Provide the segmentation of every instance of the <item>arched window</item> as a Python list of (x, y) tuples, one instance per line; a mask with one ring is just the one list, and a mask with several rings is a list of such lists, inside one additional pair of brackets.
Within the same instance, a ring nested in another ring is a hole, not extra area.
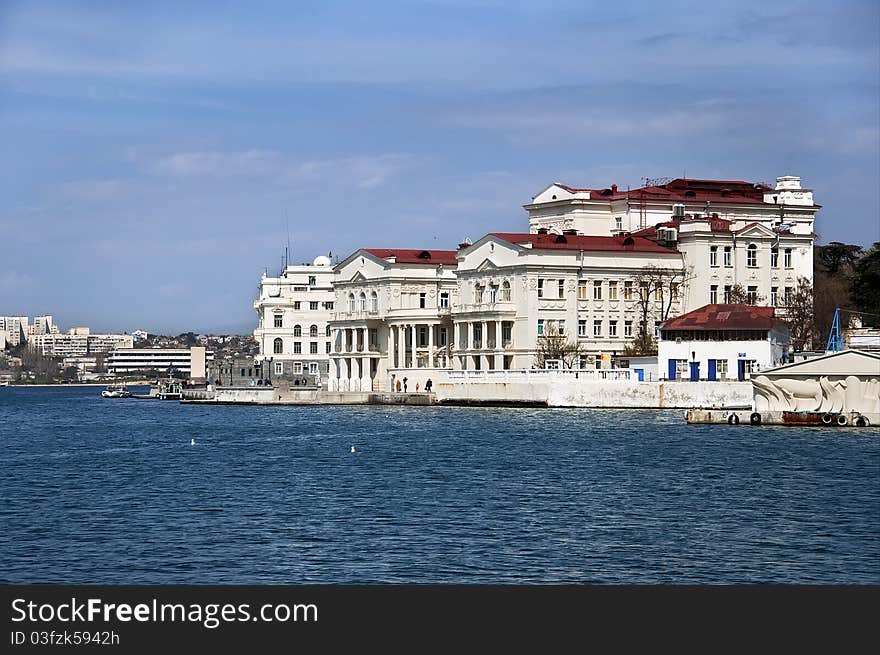
[(352, 292), (349, 295), (349, 312), (354, 314), (355, 310), (355, 296)]
[(378, 295), (376, 291), (371, 292), (371, 312), (378, 312), (379, 306)]
[(509, 281), (505, 280), (502, 284), (501, 295), (501, 302), (511, 302), (511, 287)]
[(747, 250), (747, 267), (757, 267), (757, 245), (753, 243), (748, 245)]
[(296, 337), (300, 337), (301, 335), (301, 327), (299, 324), (295, 324), (297, 325), (294, 325), (293, 336)]
[(283, 351), (283, 340), (280, 338), (275, 338), (273, 342), (273, 350), (274, 354), (281, 354)]
[(331, 328), (329, 324), (326, 327), (326, 336), (329, 337), (331, 336)]
[(309, 336), (312, 337), (317, 337), (318, 335), (318, 326), (316, 325), (311, 325), (310, 328)]
[(359, 311), (365, 312), (366, 310), (366, 294), (363, 292), (360, 293), (359, 302)]

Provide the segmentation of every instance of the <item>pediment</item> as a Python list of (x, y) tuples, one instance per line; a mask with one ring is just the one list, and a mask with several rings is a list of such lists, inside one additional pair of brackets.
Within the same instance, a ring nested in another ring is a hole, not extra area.
[(358, 282), (365, 281), (368, 279), (359, 271), (355, 273), (355, 274), (350, 280), (350, 282)]
[(498, 266), (493, 262), (487, 258), (478, 266), (476, 270), (480, 271), (484, 271), (497, 270)]
[(774, 232), (765, 226), (758, 224), (754, 224), (744, 228), (740, 231), (736, 233), (737, 237), (760, 238), (776, 238)]

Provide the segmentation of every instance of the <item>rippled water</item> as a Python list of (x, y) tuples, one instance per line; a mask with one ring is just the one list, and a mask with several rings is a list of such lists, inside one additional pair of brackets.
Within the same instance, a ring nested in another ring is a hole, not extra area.
[(686, 426), (682, 412), (454, 408), (185, 406), (172, 402), (101, 399), (99, 387), (0, 389), (0, 463), (0, 583), (338, 583), (367, 582), (566, 583), (880, 583), (880, 430)]

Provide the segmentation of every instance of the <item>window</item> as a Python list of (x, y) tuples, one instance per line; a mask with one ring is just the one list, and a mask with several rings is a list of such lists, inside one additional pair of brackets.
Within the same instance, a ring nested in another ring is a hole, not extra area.
[(654, 326), (654, 336), (655, 338), (659, 338), (660, 334), (660, 327), (662, 323), (662, 321), (655, 321)]
[(310, 354), (318, 354), (318, 342), (310, 342)]
[(281, 328), (283, 325), (283, 315), (281, 314), (275, 314), (274, 317), (274, 327), (277, 328)]
[(317, 337), (318, 335), (318, 326), (314, 324), (310, 326), (309, 336), (312, 337)]
[(757, 246), (754, 244), (750, 244), (747, 248), (747, 267), (753, 268), (757, 266)]
[(718, 246), (710, 246), (710, 253), (709, 262), (711, 267), (718, 267)]
[(310, 362), (309, 365), (309, 374), (312, 375), (316, 375), (318, 372), (318, 363), (316, 362)]
[(370, 302), (371, 300), (370, 308), (370, 312), (377, 313), (379, 309), (379, 305), (378, 294), (375, 290), (371, 294)]
[(602, 281), (594, 281), (593, 286), (593, 300), (602, 300)]
[(301, 354), (301, 342), (294, 342), (293, 347), (293, 353), (296, 354)]
[(792, 268), (792, 249), (787, 247), (784, 251), (784, 268)]
[(283, 363), (281, 362), (275, 362), (274, 365), (274, 374), (277, 375), (282, 375), (283, 373)]
[(419, 293), (419, 308), (421, 309), (425, 309), (427, 305), (427, 296), (426, 292), (423, 292)]
[(273, 354), (281, 354), (283, 351), (283, 340), (280, 338), (275, 338), (273, 342)]
[(359, 311), (364, 312), (366, 311), (366, 294), (363, 292), (361, 292), (359, 298), (359, 305), (358, 307)]
[[(473, 331), (474, 341), (478, 348), (482, 343), (482, 324), (478, 322), (474, 324)], [(421, 342), (422, 340), (421, 335), (424, 328), (420, 328), (419, 335), (420, 345), (425, 345)]]
[(617, 330), (618, 320), (609, 320), (609, 337), (616, 338), (618, 335)]
[(325, 352), (328, 354), (332, 352), (332, 342), (329, 341), (325, 343)]
[(537, 332), (538, 336), (539, 336), (543, 335), (544, 331), (544, 319), (538, 319), (537, 324)]
[(319, 302), (317, 301), (310, 301), (309, 305), (309, 309), (312, 311), (317, 311), (319, 308)]
[(593, 320), (593, 336), (598, 337), (602, 336), (602, 320)]
[(711, 304), (718, 304), (718, 285), (710, 285), (709, 302)]
[(618, 300), (618, 281), (609, 281), (609, 299), (614, 301)]
[(632, 337), (632, 332), (633, 320), (626, 320), (624, 323), (624, 337)]
[(654, 300), (657, 301), (662, 301), (663, 299), (663, 287), (661, 286), (657, 286), (654, 290)]
[(777, 247), (771, 248), (771, 268), (778, 268), (778, 258), (779, 252)]
[(439, 333), (439, 337), (438, 346), (442, 347), (446, 346), (448, 342), (447, 339), (447, 330), (445, 327), (441, 327)]
[(441, 292), (440, 295), (439, 304), (440, 308), (449, 308), (449, 292)]
[(493, 304), (497, 302), (498, 290), (498, 285), (490, 285), (489, 294), (489, 302)]
[(578, 337), (587, 337), (587, 324), (586, 320), (578, 320)]
[(674, 302), (678, 302), (680, 299), (680, 287), (679, 283), (671, 283), (670, 287), (671, 299)]
[(328, 310), (333, 310), (334, 308), (334, 302), (330, 301), (326, 302), (324, 302), (324, 308)]
[(296, 324), (298, 325), (294, 325), (293, 336), (296, 337), (300, 337), (302, 333), (300, 324)]
[(622, 217), (615, 217), (615, 229), (619, 231), (622, 230)]
[(771, 287), (770, 300), (770, 305), (775, 307), (778, 303), (778, 287), (776, 286)]
[(728, 361), (725, 359), (715, 359), (716, 373), (717, 379), (721, 380), (727, 378), (728, 366)]
[(559, 279), (557, 285), (558, 289), (558, 293), (557, 297), (561, 299), (564, 298), (564, 285), (565, 281), (563, 279)]
[(565, 333), (565, 320), (559, 320), (557, 326), (557, 331), (560, 336), (564, 335)]
[(329, 324), (326, 327), (325, 331), (325, 335), (326, 337), (330, 337), (331, 335), (331, 328)]
[[(502, 346), (511, 343), (512, 331), (512, 322), (502, 322)], [(444, 328), (443, 337), (443, 341), (440, 345), (445, 345), (445, 330)]]
[(293, 373), (297, 375), (303, 374), (302, 373), (302, 363), (300, 362), (294, 362), (293, 365)]
[(349, 313), (353, 313), (357, 310), (356, 309), (355, 297), (353, 293), (349, 293)]
[(509, 281), (503, 281), (501, 289), (501, 302), (511, 302), (511, 286)]
[(578, 280), (578, 300), (588, 300), (587, 281), (585, 280)]
[(539, 298), (543, 298), (544, 279), (540, 278), (538, 278), (537, 283), (537, 294)]
[(747, 304), (752, 305), (756, 305), (757, 295), (757, 286), (751, 285), (747, 287)]
[(724, 285), (723, 294), (723, 304), (729, 304), (731, 299), (731, 285)]
[(793, 300), (794, 287), (785, 287), (784, 296), (784, 300), (785, 306), (789, 306)]
[(299, 301), (295, 301), (293, 304), (293, 309), (296, 310), (300, 310), (301, 308), (301, 302)]
[(732, 267), (732, 246), (725, 246), (723, 253), (723, 263), (725, 267)]
[(623, 297), (625, 301), (629, 301), (633, 300), (633, 281), (624, 281), (624, 288)]
[(308, 285), (311, 286), (315, 286), (316, 284), (316, 276), (309, 276), (308, 279)]

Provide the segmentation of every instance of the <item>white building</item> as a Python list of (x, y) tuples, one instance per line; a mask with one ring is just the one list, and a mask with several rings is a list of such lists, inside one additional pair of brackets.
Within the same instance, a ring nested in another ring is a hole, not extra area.
[(319, 256), (310, 264), (288, 266), (278, 277), (269, 277), (264, 274), (259, 284), (259, 297), (254, 303), (259, 323), (253, 334), (259, 346), (259, 353), (254, 361), (264, 362), (263, 374), (267, 379), (288, 378), (304, 375), (326, 378), (332, 345), (329, 324), (334, 309), (333, 268), (329, 256)]
[(52, 334), (58, 334), (60, 331), (58, 327), (54, 323), (53, 317), (50, 315), (45, 315), (43, 316), (35, 316), (33, 322), (28, 328), (28, 341), (33, 336)]
[(128, 348), (112, 350), (107, 357), (107, 368), (109, 373), (116, 374), (146, 373), (153, 371), (159, 375), (165, 375), (172, 369), (192, 377), (205, 378), (206, 362), (213, 360), (214, 355), (212, 351), (207, 351), (202, 347), (190, 348)]
[[(592, 368), (604, 358), (610, 366), (610, 356), (620, 354), (639, 332), (643, 315), (640, 299), (644, 292), (633, 277), (645, 266), (651, 264), (671, 269), (682, 269), (682, 257), (679, 253), (640, 236), (587, 236), (572, 234), (545, 234), (543, 228), (539, 234), (492, 233), (459, 250), (457, 274), (461, 304), (453, 307), (454, 335), (454, 364), (456, 370), (497, 370), (530, 368), (534, 367), (539, 338), (550, 332), (557, 332), (581, 343), (583, 356), (579, 366)], [(669, 286), (647, 296), (648, 330), (653, 332), (666, 312), (675, 315), (679, 312), (680, 301), (675, 283), (671, 282)]]
[(668, 320), (662, 325), (658, 353), (660, 376), (668, 380), (712, 381), (719, 380), (746, 380), (751, 374), (785, 363), (789, 337), (787, 328), (775, 315), (775, 308), (740, 305), (712, 304)]
[(0, 318), (0, 329), (5, 335), (6, 344), (10, 347), (15, 347), (26, 341), (29, 331), (29, 318), (26, 316), (5, 316)]
[(88, 333), (88, 328), (73, 328), (68, 334), (46, 333), (31, 336), (28, 343), (28, 347), (48, 357), (79, 357), (108, 352), (116, 348), (130, 348), (134, 345), (132, 335), (120, 334), (81, 334), (84, 330)]
[(403, 390), (405, 377), (407, 391), (423, 390), (425, 382), (439, 371), (451, 368), (452, 309), (458, 301), (458, 288), (455, 275), (456, 252), (443, 250), (360, 249), (335, 267), (336, 310), (331, 326), (334, 336), (330, 389), (342, 391), (376, 391)]
[(632, 190), (621, 190), (615, 185), (605, 189), (580, 189), (557, 183), (550, 185), (525, 206), (529, 213), (530, 231), (535, 232), (542, 228), (554, 233), (572, 230), (587, 235), (631, 234), (645, 236), (681, 253), (690, 283), (685, 286), (682, 310), (686, 311), (712, 303), (723, 303), (732, 286), (739, 285), (756, 300), (754, 304), (784, 307), (787, 297), (795, 292), (800, 276), (812, 281), (813, 246), (815, 216), (820, 206), (814, 203), (811, 189), (802, 188), (799, 176), (778, 177), (774, 189), (764, 184), (737, 181), (677, 179)]

